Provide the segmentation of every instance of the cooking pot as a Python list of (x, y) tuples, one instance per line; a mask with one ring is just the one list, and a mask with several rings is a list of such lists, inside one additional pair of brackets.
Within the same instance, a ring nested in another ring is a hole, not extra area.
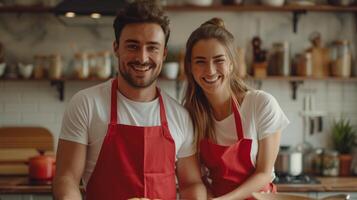
[(49, 155), (45, 155), (41, 154), (41, 155), (36, 156), (29, 159), (29, 173), (30, 179), (35, 180), (52, 180), (53, 176), (54, 178), (55, 166), (55, 161), (54, 157)]
[(275, 164), (275, 171), (278, 173), (282, 174), (286, 174), (294, 176), (296, 176), (300, 175), (303, 171), (303, 156), (302, 152), (296, 150), (288, 147), (289, 146), (281, 146)]

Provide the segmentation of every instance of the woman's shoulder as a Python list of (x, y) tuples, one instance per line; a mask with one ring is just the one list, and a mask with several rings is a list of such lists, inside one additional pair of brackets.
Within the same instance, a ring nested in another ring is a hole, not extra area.
[(275, 97), (269, 93), (265, 91), (261, 90), (251, 90), (247, 92), (246, 97), (249, 101), (254, 102), (257, 104), (263, 103), (267, 103), (272, 101), (276, 101)]

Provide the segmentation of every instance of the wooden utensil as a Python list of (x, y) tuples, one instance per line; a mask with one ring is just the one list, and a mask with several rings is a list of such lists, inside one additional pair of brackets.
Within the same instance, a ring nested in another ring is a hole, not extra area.
[(307, 50), (307, 51), (311, 53), (312, 65), (312, 76), (317, 77), (327, 77), (329, 74), (329, 65), (330, 61), (329, 54), (329, 49), (324, 47), (322, 47), (322, 42), (320, 33), (316, 32), (315, 32), (310, 35), (310, 40), (312, 44), (312, 47)]

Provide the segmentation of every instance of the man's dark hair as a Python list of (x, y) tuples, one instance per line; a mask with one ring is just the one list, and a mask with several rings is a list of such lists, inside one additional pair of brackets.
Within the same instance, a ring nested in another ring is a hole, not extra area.
[(119, 42), (121, 33), (126, 24), (141, 23), (155, 23), (160, 25), (165, 35), (165, 46), (166, 46), (170, 35), (169, 20), (167, 16), (164, 13), (161, 7), (155, 1), (151, 0), (137, 0), (132, 3), (127, 4), (124, 9), (121, 10), (116, 17), (113, 25), (115, 33), (115, 38), (117, 43)]

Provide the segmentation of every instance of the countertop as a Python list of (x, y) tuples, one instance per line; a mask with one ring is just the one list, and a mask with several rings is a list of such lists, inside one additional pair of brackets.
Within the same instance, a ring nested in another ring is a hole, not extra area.
[(278, 192), (357, 192), (357, 176), (353, 176), (355, 177), (315, 177), (322, 183), (318, 184), (278, 184), (277, 187)]
[[(317, 179), (322, 182), (319, 184), (277, 184), (278, 192), (357, 192), (357, 176), (352, 177), (317, 177)], [(0, 176), (0, 194), (51, 194), (51, 183), (41, 184), (37, 184), (29, 181), (26, 176)]]

